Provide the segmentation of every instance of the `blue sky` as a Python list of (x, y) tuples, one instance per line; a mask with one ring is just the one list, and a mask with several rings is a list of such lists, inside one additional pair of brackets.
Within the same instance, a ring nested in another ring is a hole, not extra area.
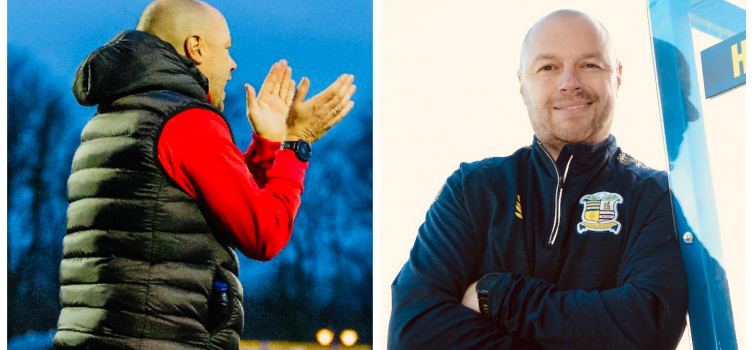
[[(227, 93), (243, 93), (243, 83), (249, 83), (258, 88), (274, 62), (285, 58), (293, 68), (293, 78), (298, 82), (305, 75), (311, 80), (310, 96), (324, 89), (342, 73), (354, 74), (358, 91), (353, 98), (356, 103), (352, 115), (371, 112), (372, 80), (372, 3), (363, 1), (328, 0), (312, 1), (281, 0), (277, 1), (251, 1), (209, 0), (211, 4), (224, 14), (228, 23), (233, 41), (231, 54), (239, 66), (226, 88)], [(32, 0), (26, 1), (10, 0), (7, 9), (9, 46), (25, 49), (51, 73), (51, 80), (69, 90), (78, 65), (89, 53), (109, 40), (121, 31), (134, 28), (139, 16), (150, 0), (120, 1), (83, 0), (70, 1)], [(67, 100), (75, 107), (75, 100), (71, 94), (66, 94)], [(94, 112), (83, 108), (87, 119)]]

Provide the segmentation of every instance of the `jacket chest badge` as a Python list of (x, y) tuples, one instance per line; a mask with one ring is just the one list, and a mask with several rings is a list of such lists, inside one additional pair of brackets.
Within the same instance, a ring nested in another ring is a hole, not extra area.
[(581, 218), (582, 221), (577, 224), (577, 233), (582, 234), (587, 231), (606, 231), (611, 232), (617, 236), (621, 227), (621, 223), (617, 221), (618, 217), (617, 206), (623, 202), (622, 196), (616, 193), (604, 192), (597, 192), (599, 193), (590, 194), (583, 196), (579, 201), (583, 206), (583, 212)]

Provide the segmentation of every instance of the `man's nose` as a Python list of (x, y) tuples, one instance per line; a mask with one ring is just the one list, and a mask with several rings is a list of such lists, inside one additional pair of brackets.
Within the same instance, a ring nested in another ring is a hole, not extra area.
[(231, 61), (231, 67), (230, 71), (232, 72), (232, 71), (236, 70), (237, 66), (236, 62), (231, 58), (230, 57)]
[(566, 68), (563, 72), (560, 83), (559, 90), (562, 92), (575, 92), (584, 89), (578, 75), (577, 69)]

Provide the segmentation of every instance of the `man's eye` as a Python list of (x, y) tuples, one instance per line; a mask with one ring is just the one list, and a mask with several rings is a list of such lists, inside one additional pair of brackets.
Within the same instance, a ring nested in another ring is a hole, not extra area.
[(589, 64), (591, 63), (587, 64), (586, 63), (585, 67), (590, 68), (596, 68), (598, 67), (594, 64)]
[(554, 69), (554, 67), (549, 65), (547, 66), (545, 66), (540, 69), (542, 70), (549, 71)]

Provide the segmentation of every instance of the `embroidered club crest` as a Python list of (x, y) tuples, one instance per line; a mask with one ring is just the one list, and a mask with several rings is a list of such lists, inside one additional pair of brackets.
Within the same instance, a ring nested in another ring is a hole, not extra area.
[(607, 231), (612, 232), (616, 236), (619, 232), (621, 227), (621, 223), (617, 221), (618, 217), (617, 209), (617, 205), (623, 203), (623, 197), (617, 193), (603, 192), (591, 194), (583, 196), (578, 202), (584, 205), (582, 216), (582, 222), (577, 223), (577, 233), (582, 234), (587, 231)]

